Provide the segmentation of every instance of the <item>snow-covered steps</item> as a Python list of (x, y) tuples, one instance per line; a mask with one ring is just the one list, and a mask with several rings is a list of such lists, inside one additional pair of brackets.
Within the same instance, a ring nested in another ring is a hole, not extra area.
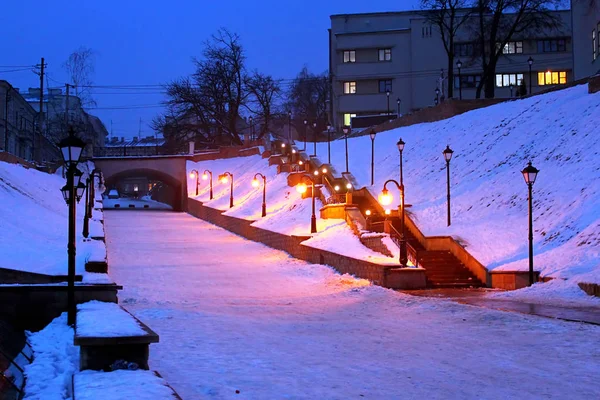
[(110, 372), (100, 372), (87, 370), (73, 375), (73, 387), (74, 397), (78, 400), (96, 400), (98, 399), (109, 400), (135, 399), (140, 400), (182, 400), (159, 374), (153, 371), (135, 370), (118, 370)]

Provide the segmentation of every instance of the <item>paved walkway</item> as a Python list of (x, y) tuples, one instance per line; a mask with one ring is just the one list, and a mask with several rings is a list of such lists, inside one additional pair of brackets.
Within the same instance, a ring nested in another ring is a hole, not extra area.
[(439, 289), (437, 290), (428, 290), (405, 292), (409, 294), (422, 297), (445, 298), (453, 300), (459, 303), (503, 311), (514, 312), (564, 320), (575, 322), (582, 322), (596, 325), (600, 325), (600, 307), (578, 307), (546, 305), (514, 300), (493, 299), (485, 296), (490, 292), (485, 290), (455, 289)]
[(600, 350), (597, 345), (600, 327), (503, 312), (432, 299), (418, 298), (378, 287), (334, 272), (330, 268), (297, 260), (284, 253), (244, 239), (183, 213), (106, 210), (105, 217), (110, 275), (125, 288), (119, 295), (120, 303), (160, 335), (160, 343), (150, 346), (150, 367), (159, 371), (184, 399), (429, 399), (530, 399), (555, 398), (582, 399), (599, 398)]

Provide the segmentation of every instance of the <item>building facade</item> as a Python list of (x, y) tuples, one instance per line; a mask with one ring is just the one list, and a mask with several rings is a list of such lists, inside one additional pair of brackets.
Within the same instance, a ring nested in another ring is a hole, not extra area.
[(575, 79), (580, 79), (600, 73), (600, 1), (596, 0), (572, 0), (571, 4), (573, 24), (574, 60)]
[[(331, 16), (330, 41), (330, 67), (332, 83), (332, 121), (335, 126), (350, 125), (352, 118), (382, 115), (395, 116), (434, 105), (447, 96), (449, 83), (454, 86), (454, 99), (462, 92), (462, 99), (476, 99), (476, 88), (481, 79), (482, 72), (479, 48), (469, 28), (460, 29), (454, 42), (455, 61), (461, 60), (462, 65), (459, 78), (458, 68), (454, 65), (454, 82), (447, 82), (447, 56), (439, 30), (426, 19), (420, 11), (335, 15)], [(516, 96), (518, 87), (522, 81), (535, 93), (555, 85), (565, 84), (573, 80), (573, 43), (571, 35), (571, 11), (555, 11), (556, 16), (562, 21), (561, 29), (524, 36), (517, 36), (503, 48), (496, 70), (496, 98), (507, 98)], [(533, 60), (530, 73), (528, 60), (531, 56)]]

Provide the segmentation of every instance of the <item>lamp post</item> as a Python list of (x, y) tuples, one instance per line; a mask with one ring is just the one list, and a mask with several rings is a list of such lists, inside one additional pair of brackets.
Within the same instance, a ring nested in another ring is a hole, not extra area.
[(383, 189), (380, 195), (378, 200), (382, 205), (386, 206), (391, 204), (393, 199), (387, 188), (387, 183), (394, 183), (400, 192), (401, 200), (399, 210), (401, 224), (400, 235), (400, 249), (399, 262), (402, 267), (406, 267), (408, 261), (405, 230), (405, 222), (404, 224), (405, 216), (404, 189), (404, 185), (399, 184), (398, 182), (392, 179), (385, 182)]
[(304, 142), (303, 151), (306, 151), (307, 141), (307, 130), (308, 120), (306, 119), (305, 118), (303, 122), (304, 124)]
[(390, 112), (390, 94), (391, 94), (389, 90), (386, 91), (387, 101), (387, 114), (389, 118)]
[(196, 182), (195, 195), (198, 196), (199, 192), (199, 174), (198, 170), (194, 169), (190, 172), (190, 178), (196, 178)]
[[(302, 180), (300, 184), (298, 184), (296, 188), (298, 192), (304, 194), (307, 190), (307, 185), (302, 181), (307, 180), (311, 183), (312, 187), (312, 203), (311, 226), (311, 234), (317, 232), (316, 216), (315, 195), (315, 182), (313, 178), (309, 175), (303, 175)], [(315, 176), (319, 174), (318, 170), (315, 170)]]
[(227, 178), (231, 178), (230, 187), (230, 206), (228, 207), (232, 208), (234, 204), (233, 189), (234, 182), (234, 178), (233, 174), (229, 172), (226, 172), (221, 175), (220, 179), (223, 184), (227, 183), (229, 179)]
[(254, 133), (254, 128), (253, 130), (254, 125), (253, 122), (253, 118), (251, 115), (249, 118), (251, 134), (250, 133), (251, 141)]
[(371, 149), (371, 159), (371, 187), (374, 183), (374, 140), (375, 142), (376, 133), (374, 129), (372, 129), (370, 133), (371, 143), (372, 144)]
[(510, 94), (510, 98), (513, 98), (514, 85), (511, 83), (509, 86)]
[(450, 148), (448, 144), (446, 148), (443, 152), (443, 155), (446, 162), (447, 180), (447, 226), (451, 226), (451, 203), (450, 180), (450, 161), (454, 152)]
[(262, 210), (262, 217), (266, 217), (266, 187), (267, 181), (266, 176), (260, 173), (256, 173), (253, 179), (252, 184), (253, 187), (258, 188), (260, 185), (259, 181), (257, 177), (261, 177), (263, 181), (263, 189)]
[(459, 99), (462, 100), (462, 82), (461, 75), (462, 61), (459, 59), (456, 63), (457, 69), (458, 67), (459, 83)]
[(400, 184), (403, 185), (403, 151), (405, 146), (405, 142), (404, 142), (401, 137), (397, 143), (397, 147), (399, 151), (399, 158), (400, 164), (399, 162), (400, 172)]
[(82, 175), (75, 175), (76, 167), (80, 160), (85, 144), (82, 140), (75, 136), (73, 128), (70, 128), (68, 137), (60, 141), (59, 145), (67, 173), (67, 184), (62, 190), (64, 198), (69, 208), (68, 237), (68, 297), (67, 301), (68, 315), (68, 324), (72, 326), (75, 322), (75, 298), (74, 287), (75, 275), (76, 241), (75, 233), (76, 225), (76, 209), (75, 205), (76, 189), (79, 185), (79, 180)]
[(436, 97), (435, 98), (435, 105), (437, 106), (439, 104), (439, 100), (440, 90), (441, 89), (437, 88), (435, 90)]
[(399, 117), (401, 116), (400, 112), (401, 108), (401, 100), (398, 96), (397, 101), (397, 116)]
[(532, 66), (534, 61), (532, 57), (529, 57), (527, 61), (528, 62), (529, 70), (529, 93), (531, 96), (532, 92)]
[(331, 164), (331, 154), (330, 147), (331, 137), (330, 139), (331, 131), (331, 126), (329, 123), (327, 126), (327, 131), (328, 149), (328, 164)]
[(291, 126), (292, 112), (290, 111), (288, 111), (288, 141), (290, 144), (291, 146), (292, 140)]
[(316, 132), (317, 127), (317, 123), (318, 122), (314, 121), (312, 127), (313, 125), (313, 139), (314, 143), (313, 154), (316, 158), (317, 150), (316, 144), (317, 140), (317, 130)]
[(202, 180), (207, 180), (209, 177), (210, 175), (210, 181), (209, 185), (210, 190), (209, 195), (209, 199), (212, 200), (213, 198), (213, 186), (212, 171), (205, 169), (203, 174), (202, 175)]
[(348, 148), (348, 135), (350, 132), (350, 127), (346, 125), (344, 125), (343, 129), (345, 144), (345, 162), (346, 168), (345, 173), (349, 173), (349, 167)]
[(529, 220), (529, 233), (528, 237), (529, 243), (529, 286), (533, 285), (534, 281), (533, 256), (533, 213), (532, 190), (533, 185), (537, 177), (539, 170), (532, 166), (530, 161), (527, 166), (521, 171), (524, 177), (526, 183), (528, 187), (528, 198)]
[(91, 214), (89, 210), (90, 199), (91, 193), (90, 187), (90, 183), (91, 181), (89, 176), (87, 179), (86, 177), (85, 192), (85, 207), (83, 227), (82, 233), (83, 237), (87, 239), (89, 236), (89, 219), (91, 216)]

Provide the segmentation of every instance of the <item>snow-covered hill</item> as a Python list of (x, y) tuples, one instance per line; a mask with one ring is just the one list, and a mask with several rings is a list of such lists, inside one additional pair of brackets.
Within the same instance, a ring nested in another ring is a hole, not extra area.
[[(399, 157), (396, 142), (400, 137), (407, 143), (404, 152), (404, 173), (407, 204), (412, 204), (418, 226), (428, 235), (450, 235), (459, 237), (473, 255), (490, 269), (527, 270), (527, 187), (520, 172), (530, 160), (540, 171), (534, 187), (535, 268), (542, 271), (542, 276), (569, 278), (600, 283), (600, 143), (597, 138), (600, 121), (600, 93), (588, 94), (586, 84), (540, 96), (509, 102), (470, 112), (442, 121), (400, 128), (378, 134), (375, 140), (375, 184), (371, 189), (377, 196), (386, 179), (398, 179)], [(362, 186), (370, 185), (371, 142), (369, 135), (349, 140), (350, 170)], [(452, 227), (446, 227), (446, 171), (442, 152), (448, 144), (455, 152), (451, 162), (452, 206)], [(337, 171), (345, 170), (344, 141), (338, 140), (332, 143), (332, 163)], [(318, 145), (318, 157), (326, 162), (327, 143)], [(396, 204), (400, 196), (392, 189)]]

